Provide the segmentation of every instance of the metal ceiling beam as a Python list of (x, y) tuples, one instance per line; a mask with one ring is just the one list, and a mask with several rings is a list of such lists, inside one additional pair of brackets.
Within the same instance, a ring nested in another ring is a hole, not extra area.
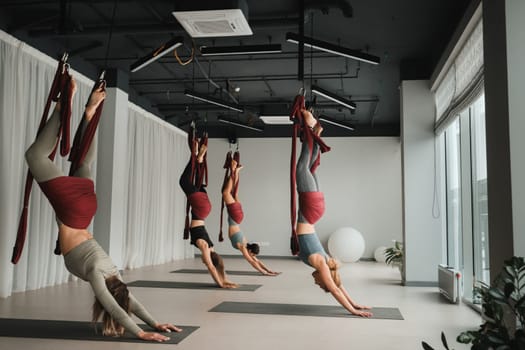
[[(190, 102), (186, 103), (161, 103), (151, 106), (157, 108), (161, 111), (187, 111), (189, 106), (192, 111), (219, 111), (224, 112), (224, 108), (223, 108), (208, 104), (193, 104)], [(243, 104), (242, 105), (246, 110), (257, 111), (262, 107), (271, 105), (276, 106), (282, 105), (283, 106), (291, 105), (291, 101), (257, 101)], [(313, 109), (334, 109), (338, 110), (342, 108), (341, 104), (331, 103), (317, 103)], [(375, 97), (369, 98), (352, 99), (353, 102), (362, 103), (375, 103), (379, 101), (379, 98)]]
[[(297, 79), (295, 74), (283, 74), (281, 75), (267, 75), (263, 76), (259, 75), (233, 76), (222, 76), (212, 78), (216, 81), (223, 81), (230, 80), (236, 82), (257, 82), (270, 81), (293, 80)], [(130, 85), (151, 85), (188, 84), (193, 82), (198, 83), (205, 83), (209, 81), (206, 78), (200, 77), (198, 78), (176, 78), (172, 79), (168, 78), (154, 79), (134, 79), (130, 80)], [(355, 79), (359, 77), (356, 75), (344, 75), (338, 72), (334, 73), (325, 73), (313, 74), (311, 77), (318, 80), (345, 79)]]
[[(159, 34), (168, 33), (176, 35), (186, 34), (186, 32), (180, 24), (175, 21), (171, 23), (142, 23), (140, 24), (134, 23), (114, 25), (112, 35), (116, 36), (140, 34)], [(28, 32), (29, 36), (33, 37), (44, 38), (69, 37), (80, 37), (107, 36), (110, 26), (108, 25), (86, 24), (81, 32), (75, 32), (61, 33), (57, 32), (56, 28), (48, 27), (40, 28), (36, 28)], [(250, 20), (249, 23), (251, 28), (255, 30), (260, 29), (270, 29), (268, 28), (282, 29), (291, 28), (296, 29), (297, 25), (297, 18), (286, 18), (282, 19), (276, 19)]]

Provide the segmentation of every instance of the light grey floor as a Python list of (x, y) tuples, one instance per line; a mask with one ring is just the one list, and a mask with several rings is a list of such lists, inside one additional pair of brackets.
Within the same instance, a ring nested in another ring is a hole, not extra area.
[[(108, 349), (211, 349), (290, 350), (323, 349), (422, 349), (420, 341), (425, 340), (438, 349), (443, 349), (439, 340), (441, 331), (445, 332), (453, 349), (466, 349), (470, 347), (455, 343), (455, 338), (462, 330), (476, 329), (481, 322), (480, 315), (464, 305), (452, 305), (441, 299), (436, 288), (418, 287), (404, 287), (400, 285), (398, 271), (382, 264), (371, 262), (362, 262), (344, 265), (341, 270), (343, 282), (353, 297), (360, 303), (378, 307), (398, 307), (405, 320), (356, 319), (220, 313), (207, 312), (222, 301), (235, 301), (330, 305), (337, 304), (332, 298), (314, 285), (310, 274), (312, 270), (300, 262), (289, 259), (269, 259), (264, 262), (271, 268), (284, 273), (276, 277), (250, 276), (231, 276), (231, 280), (239, 283), (264, 285), (255, 292), (243, 292), (175, 289), (131, 288), (133, 292), (160, 321), (201, 327), (178, 345), (165, 345), (142, 343), (116, 343), (0, 337), (0, 349), (73, 349), (77, 350)], [(16, 293), (5, 299), (0, 299), (0, 317), (66, 320), (89, 320), (92, 295), (89, 285), (81, 280), (62, 285), (23, 293)], [(140, 279), (174, 281), (211, 282), (210, 276), (199, 274), (175, 274), (169, 272), (181, 268), (203, 268), (201, 260), (197, 258), (124, 272), (124, 278), (128, 281)], [(234, 270), (249, 270), (250, 266), (242, 259), (226, 258), (226, 268)]]

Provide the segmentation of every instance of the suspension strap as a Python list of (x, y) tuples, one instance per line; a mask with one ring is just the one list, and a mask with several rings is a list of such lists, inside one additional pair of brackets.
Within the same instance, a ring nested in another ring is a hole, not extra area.
[(296, 179), (296, 152), (297, 148), (296, 144), (296, 140), (300, 133), (303, 142), (307, 142), (310, 153), (310, 158), (312, 155), (314, 142), (320, 146), (320, 152), (315, 160), (312, 164), (310, 170), (313, 174), (320, 163), (320, 154), (329, 151), (330, 147), (306, 125), (301, 111), (305, 108), (305, 100), (303, 95), (296, 95), (290, 115), (290, 119), (294, 122), (292, 129), (292, 137), (290, 169), (290, 174), (291, 224), (292, 229), (290, 246), (293, 255), (297, 255), (299, 252), (299, 244), (296, 229), (297, 212)]
[[(71, 81), (72, 77), (69, 73), (69, 67), (66, 62), (68, 54), (64, 54), (59, 62), (48, 96), (37, 132), (37, 137), (45, 126), (47, 121), (52, 102), (61, 102), (61, 107), (60, 116), (61, 124), (58, 136), (61, 137), (61, 155), (65, 156), (69, 151), (69, 133), (71, 113), (71, 101), (72, 95), (71, 86)], [(33, 181), (33, 176), (29, 169), (26, 178), (23, 202), (23, 207), (19, 223), (15, 244), (13, 250), (11, 261), (14, 265), (18, 262), (21, 256), (27, 233), (27, 226), (29, 202)], [(48, 158), (54, 160), (59, 141), (57, 139), (57, 143)]]
[[(97, 107), (94, 115), (86, 127), (85, 131), (83, 131), (83, 124), (85, 121), (86, 110), (84, 110), (83, 116), (75, 134), (71, 151), (71, 153), (68, 159), (71, 163), (69, 174), (71, 176), (76, 172), (83, 162), (87, 153), (90, 148), (99, 123), (100, 118), (103, 108), (104, 100)], [(104, 79), (105, 71), (102, 71), (98, 79), (95, 83), (91, 91), (90, 97), (93, 92), (101, 87), (104, 91), (106, 87), (106, 82)], [(89, 102), (88, 98), (85, 108), (87, 108)]]
[[(229, 178), (231, 173), (232, 152), (228, 151), (226, 155), (226, 158), (223, 167), (225, 169), (225, 173), (223, 181), (223, 186), (221, 190), (225, 190), (224, 189)], [(222, 198), (222, 194), (221, 196), (221, 202), (220, 219), (219, 240), (221, 242), (224, 240), (223, 235), (223, 215), (225, 204), (224, 200)]]

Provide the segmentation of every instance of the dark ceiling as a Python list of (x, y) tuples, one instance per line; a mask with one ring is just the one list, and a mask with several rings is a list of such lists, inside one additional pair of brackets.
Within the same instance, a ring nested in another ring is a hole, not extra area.
[[(155, 113), (168, 122), (185, 129), (192, 118), (206, 127), (211, 137), (276, 137), (290, 135), (290, 126), (265, 126), (259, 118), (260, 114), (286, 114), (298, 90), (304, 87), (307, 100), (312, 101), (316, 112), (355, 126), (353, 131), (325, 124), (325, 136), (372, 136), (399, 135), (400, 111), (399, 82), (404, 79), (428, 79), (470, 1), (466, 0), (332, 0), (325, 1), (299, 0), (247, 0), (247, 18), (254, 35), (248, 36), (208, 38), (191, 38), (172, 15), (173, 11), (212, 9), (231, 6), (232, 1), (100, 0), (85, 1), (73, 0), (62, 1), (14, 0), (0, 2), (0, 28), (54, 57), (60, 57), (64, 51), (70, 52), (70, 65), (93, 79), (101, 68), (117, 68), (129, 82), (130, 100)], [(380, 65), (374, 65), (304, 47), (304, 80), (298, 80), (299, 64), (298, 45), (285, 41), (286, 32), (300, 33), (300, 12), (304, 13), (304, 35), (379, 57)], [(205, 57), (198, 51), (201, 46), (232, 46), (267, 44), (282, 44), (282, 53), (269, 54)], [(129, 72), (131, 64), (175, 36), (182, 36), (185, 44), (176, 50), (182, 62), (192, 58), (191, 50), (195, 47), (193, 60), (187, 65), (181, 65), (172, 53), (134, 73)], [(183, 94), (186, 88), (243, 106), (244, 112), (240, 113), (195, 100)], [(311, 83), (354, 102), (357, 107), (354, 111), (323, 98), (312, 99), (310, 89)], [(222, 116), (265, 129), (261, 132), (226, 125), (217, 121), (217, 116)]]

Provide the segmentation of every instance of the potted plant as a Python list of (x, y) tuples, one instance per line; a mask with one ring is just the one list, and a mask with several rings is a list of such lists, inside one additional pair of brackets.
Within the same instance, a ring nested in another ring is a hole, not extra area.
[(385, 263), (394, 267), (397, 266), (402, 276), (403, 276), (403, 266), (404, 260), (403, 243), (396, 240), (394, 240), (394, 246), (392, 247), (386, 248), (384, 252), (385, 256)]
[[(477, 291), (482, 296), (482, 314), (484, 322), (477, 331), (463, 331), (456, 339), (459, 343), (472, 344), (472, 350), (498, 349), (507, 350), (520, 350), (525, 349), (525, 265), (523, 257), (514, 257), (504, 262), (504, 268), (491, 286), (481, 285)], [(424, 350), (432, 350), (433, 348), (425, 342), (421, 342)], [(448, 345), (442, 332), (442, 342), (447, 350)]]

